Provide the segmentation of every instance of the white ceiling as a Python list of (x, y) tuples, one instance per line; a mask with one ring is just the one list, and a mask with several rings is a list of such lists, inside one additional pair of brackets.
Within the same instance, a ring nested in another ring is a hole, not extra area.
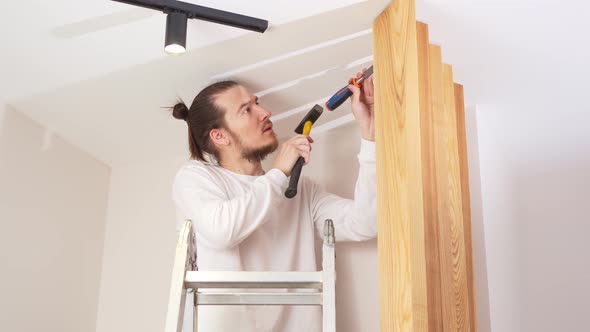
[[(4, 4), (2, 18), (3, 28), (0, 32), (4, 52), (0, 66), (2, 72), (11, 76), (11, 84), (3, 87), (0, 97), (26, 97), (32, 93), (47, 90), (93, 77), (101, 76), (164, 57), (163, 50), (165, 15), (154, 11), (108, 0), (81, 1), (77, 0), (23, 0)], [(247, 2), (238, 0), (187, 0), (192, 3), (267, 19), (272, 25), (279, 25), (359, 2), (361, 0), (330, 0), (314, 1), (260, 0)], [(195, 20), (189, 22), (188, 49), (195, 49), (247, 33), (242, 30)]]
[[(189, 104), (198, 90), (213, 80), (225, 77), (240, 80), (261, 96), (261, 103), (273, 111), (277, 132), (282, 136), (288, 135), (303, 114), (315, 103), (321, 103), (359, 69), (371, 63), (372, 39), (369, 28), (373, 19), (387, 1), (346, 1), (340, 0), (260, 1), (187, 1), (270, 20), (271, 27), (265, 34), (259, 34), (194, 20), (189, 21), (188, 53), (180, 57), (167, 57), (163, 51), (165, 15), (107, 0), (91, 1), (58, 0), (52, 1), (29, 0), (11, 3), (13, 11), (3, 10), (3, 25), (14, 28), (0, 31), (3, 47), (0, 102), (11, 105), (109, 165), (123, 164), (170, 154), (186, 154), (186, 126), (163, 111), (162, 107), (172, 105), (178, 96)], [(464, 84), (467, 104), (525, 102), (561, 104), (585, 96), (583, 89), (590, 70), (586, 62), (590, 57), (587, 34), (590, 30), (590, 5), (585, 1), (556, 2), (545, 0), (418, 0), (417, 17), (429, 25), (431, 42), (442, 45), (444, 61), (453, 65), (455, 80)], [(325, 129), (350, 121), (348, 106), (322, 116), (320, 125)]]

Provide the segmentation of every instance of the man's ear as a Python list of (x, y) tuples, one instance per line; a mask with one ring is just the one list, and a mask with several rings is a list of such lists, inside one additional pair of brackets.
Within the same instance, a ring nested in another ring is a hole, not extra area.
[(220, 145), (224, 145), (226, 146), (230, 144), (230, 142), (229, 133), (223, 129), (212, 129), (209, 133), (210, 138), (214, 144)]

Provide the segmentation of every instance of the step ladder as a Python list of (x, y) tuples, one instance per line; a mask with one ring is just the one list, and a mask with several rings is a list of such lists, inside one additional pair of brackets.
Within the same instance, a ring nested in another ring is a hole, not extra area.
[[(323, 332), (335, 332), (336, 328), (335, 305), (335, 273), (334, 228), (332, 220), (327, 219), (324, 224), (324, 237), (322, 251), (322, 271), (310, 272), (287, 272), (215, 271), (197, 271), (195, 239), (191, 221), (187, 220), (180, 234), (176, 249), (176, 253), (172, 276), (165, 332), (182, 332), (187, 291), (194, 291), (193, 320), (193, 331), (197, 332), (197, 305), (317, 305), (322, 307)], [(284, 292), (246, 292), (201, 293), (197, 290), (205, 288), (226, 289), (284, 289)], [(289, 292), (295, 289), (312, 289), (312, 292)]]

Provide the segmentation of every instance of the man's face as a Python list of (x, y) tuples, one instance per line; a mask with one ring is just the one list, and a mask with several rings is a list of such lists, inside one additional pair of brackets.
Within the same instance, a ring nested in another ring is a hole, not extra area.
[(244, 87), (237, 85), (218, 95), (214, 102), (225, 110), (225, 120), (236, 152), (241, 154), (241, 157), (253, 161), (262, 160), (270, 153), (276, 150), (278, 146), (278, 140), (272, 128), (272, 123), (270, 120), (271, 112), (258, 105), (257, 97), (249, 93)]

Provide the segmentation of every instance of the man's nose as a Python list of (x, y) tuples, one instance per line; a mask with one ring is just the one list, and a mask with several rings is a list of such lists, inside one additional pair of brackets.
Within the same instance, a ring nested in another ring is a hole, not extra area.
[(262, 107), (259, 107), (260, 117), (261, 121), (265, 121), (265, 120), (269, 119), (272, 114), (272, 112)]

